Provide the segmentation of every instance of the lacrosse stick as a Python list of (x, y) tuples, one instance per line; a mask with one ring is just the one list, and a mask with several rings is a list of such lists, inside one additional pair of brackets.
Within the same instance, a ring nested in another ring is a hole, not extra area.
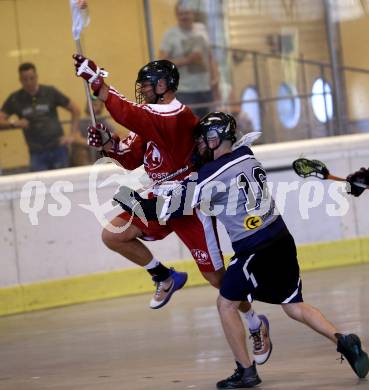
[(242, 146), (246, 146), (250, 147), (262, 134), (262, 132), (254, 131), (247, 133), (244, 135), (237, 141), (233, 144), (232, 149), (233, 150), (234, 150)]
[[(316, 177), (323, 180), (332, 180), (344, 182), (348, 181), (344, 178), (340, 177), (330, 174), (328, 169), (324, 163), (318, 160), (311, 160), (304, 158), (300, 158), (293, 161), (292, 166), (297, 175), (301, 177), (306, 178), (312, 176)], [(351, 183), (356, 186), (361, 188), (368, 189), (369, 187), (362, 183), (356, 182)]]
[[(83, 55), (82, 50), (80, 39), (80, 35), (84, 27), (88, 25), (90, 20), (87, 9), (87, 0), (70, 0), (70, 4), (72, 13), (72, 22), (73, 20), (72, 31), (73, 37), (76, 43), (77, 53)], [(96, 119), (95, 114), (93, 109), (92, 100), (89, 88), (88, 82), (84, 80), (84, 86), (92, 125), (96, 128)]]
[(136, 192), (141, 195), (146, 193), (147, 192), (152, 192), (155, 186), (159, 186), (167, 181), (171, 180), (183, 173), (187, 172), (191, 167), (187, 165), (182, 168), (181, 168), (176, 171), (171, 173), (161, 179), (160, 179), (156, 181), (152, 181), (146, 185), (145, 185), (141, 188), (137, 189)]

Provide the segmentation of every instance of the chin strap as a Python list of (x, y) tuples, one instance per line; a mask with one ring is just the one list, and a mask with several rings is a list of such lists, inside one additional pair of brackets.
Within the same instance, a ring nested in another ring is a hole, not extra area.
[[(169, 91), (168, 87), (162, 94), (156, 94), (155, 92), (156, 97), (155, 104), (159, 103), (157, 102), (159, 101), (163, 102), (165, 97), (163, 96)], [(156, 85), (155, 88), (156, 90)]]
[(164, 99), (164, 97), (162, 93), (161, 95), (155, 94), (156, 98), (154, 104), (158, 104), (159, 101), (163, 101)]

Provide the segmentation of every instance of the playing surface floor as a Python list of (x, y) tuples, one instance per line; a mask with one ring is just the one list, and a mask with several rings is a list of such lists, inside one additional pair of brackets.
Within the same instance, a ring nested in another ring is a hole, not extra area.
[[(79, 390), (172, 390), (189, 389), (200, 390), (215, 389), (215, 382), (233, 373), (234, 363), (223, 335), (215, 305), (217, 291), (209, 286), (182, 290), (174, 295), (172, 300), (166, 307), (155, 311), (148, 308), (150, 296), (146, 295), (97, 302), (0, 318), (0, 390), (62, 390), (66, 389)], [(288, 318), (279, 307), (255, 302), (256, 311), (267, 315), (271, 324), (271, 334), (274, 347), (270, 360), (264, 365), (257, 368), (263, 381), (258, 389), (289, 390), (336, 390), (369, 389), (369, 380), (358, 380), (346, 361), (340, 364), (334, 344), (302, 325)], [(367, 351), (369, 347), (369, 264), (358, 266), (307, 272), (303, 273), (303, 291), (305, 301), (317, 306), (340, 330), (354, 332), (360, 336)]]

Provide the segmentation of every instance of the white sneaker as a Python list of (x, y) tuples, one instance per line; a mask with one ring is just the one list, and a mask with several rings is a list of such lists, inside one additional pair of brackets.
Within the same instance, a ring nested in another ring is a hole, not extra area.
[(186, 282), (188, 277), (188, 274), (184, 272), (178, 272), (171, 268), (170, 271), (170, 277), (163, 281), (157, 281), (154, 276), (153, 279), (156, 285), (156, 290), (154, 295), (150, 303), (150, 308), (154, 309), (158, 309), (164, 306), (170, 299), (173, 293), (178, 290), (182, 288)]
[(261, 323), (258, 329), (254, 330), (250, 330), (250, 334), (249, 338), (252, 340), (253, 346), (253, 354), (255, 362), (259, 365), (264, 364), (269, 358), (272, 351), (272, 345), (269, 334), (269, 322), (266, 316), (260, 314), (259, 316)]

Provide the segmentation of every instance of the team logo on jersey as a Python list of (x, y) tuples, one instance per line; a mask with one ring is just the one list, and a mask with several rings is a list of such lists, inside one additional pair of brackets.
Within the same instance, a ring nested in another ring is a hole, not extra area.
[(153, 170), (157, 169), (162, 165), (163, 159), (160, 152), (158, 148), (154, 142), (150, 141), (149, 143), (148, 141), (147, 147), (144, 158), (144, 165), (145, 167), (151, 169), (149, 170)]
[(192, 249), (191, 252), (192, 256), (196, 259), (197, 263), (202, 264), (209, 264), (209, 258), (208, 253), (202, 250), (198, 249)]
[(259, 227), (263, 224), (263, 221), (261, 217), (259, 216), (251, 215), (244, 218), (244, 226), (246, 230), (251, 230), (255, 229)]

